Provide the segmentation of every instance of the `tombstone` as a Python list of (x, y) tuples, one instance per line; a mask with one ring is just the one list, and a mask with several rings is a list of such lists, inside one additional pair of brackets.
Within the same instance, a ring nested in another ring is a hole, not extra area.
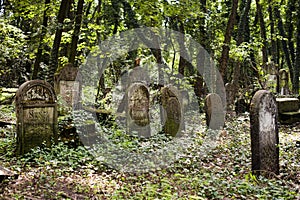
[(174, 86), (170, 85), (166, 86), (161, 89), (161, 103), (164, 111), (163, 114), (163, 119), (164, 123), (163, 129), (165, 133), (166, 134), (174, 137), (179, 135), (181, 131), (184, 127), (182, 104), (181, 96), (179, 92)]
[(126, 111), (127, 127), (127, 132), (131, 134), (138, 134), (138, 136), (146, 137), (150, 137), (151, 133), (150, 132), (150, 125), (149, 104), (149, 100), (150, 96), (148, 88), (145, 84), (141, 83), (134, 83), (128, 88), (127, 93), (127, 107)]
[(148, 72), (142, 67), (138, 66), (134, 68), (129, 72), (129, 76), (128, 79), (129, 77), (128, 83), (129, 85), (133, 83), (139, 82), (143, 83), (148, 86), (150, 82), (150, 78)]
[(289, 79), (289, 75), (287, 71), (288, 70), (282, 69), (280, 69), (279, 72), (279, 89), (280, 95), (284, 95), (284, 96), (289, 94), (289, 84), (288, 86)]
[(205, 99), (205, 107), (206, 120), (206, 124), (210, 129), (214, 130), (218, 130), (223, 128), (225, 119), (225, 115), (223, 106), (222, 101), (219, 95), (215, 93), (210, 93), (212, 94), (208, 94)]
[[(81, 98), (81, 91), (82, 89), (80, 76), (78, 68), (72, 66), (72, 64), (66, 64), (59, 74), (55, 76), (55, 82), (54, 82), (56, 94), (61, 98), (62, 102), (63, 110), (67, 111), (71, 109), (73, 105), (77, 105), (80, 102)], [(79, 75), (77, 79), (76, 80), (77, 75)]]
[[(131, 87), (132, 84), (137, 83), (141, 83), (145, 85), (147, 87), (149, 86), (150, 80), (149, 76), (146, 70), (143, 68), (139, 66), (134, 67), (128, 74), (128, 72), (124, 72), (121, 77), (121, 92), (123, 92), (127, 90)], [(117, 113), (121, 113), (126, 110), (126, 103), (128, 102), (127, 97), (125, 94), (124, 98), (122, 98), (120, 103), (119, 104), (117, 109)]]
[(57, 140), (57, 111), (56, 96), (52, 87), (49, 83), (39, 80), (32, 80), (24, 83), (20, 86), (16, 94), (16, 104), (17, 126), (17, 150), (18, 154), (23, 154), (30, 151), (34, 147), (42, 145), (44, 143), (50, 147), (52, 139)]
[(269, 62), (265, 67), (265, 72), (267, 75), (266, 81), (265, 84), (265, 88), (273, 93), (276, 93), (277, 91), (278, 75), (277, 69), (275, 63), (273, 62)]
[(276, 101), (274, 97), (271, 92), (264, 90), (258, 90), (255, 94), (251, 101), (250, 110), (251, 136), (252, 167), (253, 174), (271, 175), (272, 173), (279, 174), (279, 148), (278, 146), (279, 142), (277, 120), (278, 115)]

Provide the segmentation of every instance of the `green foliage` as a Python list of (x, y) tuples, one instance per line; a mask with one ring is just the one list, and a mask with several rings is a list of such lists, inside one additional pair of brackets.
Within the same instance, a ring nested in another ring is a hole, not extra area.
[[(30, 152), (20, 157), (15, 157), (15, 126), (3, 127), (0, 132), (0, 159), (1, 165), (13, 170), (19, 174), (19, 180), (12, 180), (8, 179), (1, 183), (0, 191), (6, 198), (24, 198), (24, 197), (53, 199), (54, 198), (74, 198), (79, 196), (83, 199), (99, 198), (120, 199), (224, 199), (297, 199), (299, 192), (296, 185), (299, 181), (298, 173), (300, 169), (298, 160), (300, 156), (299, 148), (295, 144), (299, 127), (280, 126), (280, 175), (270, 179), (254, 176), (251, 172), (251, 161), (249, 127), (249, 116), (235, 117), (227, 121), (226, 127), (218, 138), (217, 146), (210, 151), (203, 154), (200, 147), (206, 142), (200, 138), (209, 132), (203, 131), (195, 138), (196, 142), (173, 163), (167, 167), (146, 173), (123, 173), (111, 169), (102, 162), (95, 159), (84, 146), (71, 147), (62, 142), (55, 144), (48, 148), (44, 146), (35, 148)], [(145, 147), (143, 145), (144, 139), (128, 135), (113, 126), (106, 130), (107, 135), (114, 144), (126, 150), (131, 151), (149, 153), (171, 139), (161, 134), (151, 138)], [(10, 116), (14, 110), (13, 106), (1, 108), (2, 116)], [(65, 123), (70, 118), (64, 118), (59, 124)], [(89, 116), (82, 116), (83, 119), (89, 119)]]

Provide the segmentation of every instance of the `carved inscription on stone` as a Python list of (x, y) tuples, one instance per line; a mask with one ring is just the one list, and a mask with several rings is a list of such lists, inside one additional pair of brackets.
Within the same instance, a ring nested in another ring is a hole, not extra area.
[(37, 80), (29, 81), (21, 85), (17, 92), (16, 97), (17, 128), (17, 142), (18, 154), (23, 154), (29, 152), (31, 149), (44, 143), (49, 146), (50, 146), (52, 139), (56, 140), (57, 124), (56, 97), (53, 89), (51, 85), (43, 81)]
[(63, 114), (66, 111), (70, 111), (72, 106), (74, 105), (78, 105), (80, 102), (81, 98), (81, 94), (82, 88), (81, 89), (82, 78), (77, 67), (73, 67), (72, 64), (66, 64), (62, 69), (59, 74), (56, 75), (54, 84), (55, 90), (57, 94), (60, 98), (60, 110)]
[(23, 101), (27, 101), (23, 103), (27, 103), (30, 104), (45, 103), (51, 101), (50, 97), (51, 95), (51, 94), (48, 89), (41, 87), (43, 86), (37, 85), (27, 90), (23, 96)]
[(147, 86), (141, 83), (134, 83), (129, 87), (127, 95), (128, 100), (127, 117), (127, 122), (129, 130), (129, 132), (133, 132), (133, 131), (137, 132), (141, 136), (150, 136), (150, 129), (149, 125), (150, 121), (149, 110), (149, 92)]
[(182, 127), (183, 119), (182, 110), (180, 93), (179, 92), (174, 86), (169, 85), (167, 86), (162, 88), (161, 91), (161, 99), (162, 105), (164, 109), (164, 116), (165, 120), (164, 126), (163, 128), (165, 133), (174, 137), (178, 134), (179, 134), (183, 126)]
[(79, 82), (71, 81), (61, 81), (59, 82), (60, 94), (65, 102), (67, 106), (72, 106), (74, 102), (75, 103), (79, 101), (79, 93), (80, 89), (79, 86)]

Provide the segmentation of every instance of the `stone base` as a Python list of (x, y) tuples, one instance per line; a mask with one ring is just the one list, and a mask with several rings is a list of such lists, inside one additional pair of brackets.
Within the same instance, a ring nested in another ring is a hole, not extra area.
[(297, 111), (291, 112), (289, 112), (279, 113), (279, 122), (282, 124), (292, 124), (298, 122), (300, 122), (300, 110)]
[(14, 179), (18, 178), (18, 174), (15, 173), (1, 166), (0, 167), (0, 183), (5, 179), (11, 177), (15, 178)]
[(299, 110), (299, 99), (297, 98), (276, 98), (276, 99), (278, 110), (279, 113), (290, 112), (294, 112)]

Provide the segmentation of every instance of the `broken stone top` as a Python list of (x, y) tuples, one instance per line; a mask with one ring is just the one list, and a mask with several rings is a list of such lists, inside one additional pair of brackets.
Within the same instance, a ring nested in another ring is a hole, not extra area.
[(73, 67), (73, 65), (69, 63), (65, 65), (60, 72), (58, 76), (58, 80), (61, 81), (59, 80), (68, 81), (72, 81), (76, 80), (77, 75), (79, 70), (77, 67)]
[(128, 79), (129, 84), (139, 82), (143, 83), (147, 85), (150, 83), (150, 79), (149, 75), (145, 69), (139, 66), (138, 66), (134, 68), (129, 72), (129, 81)]
[(28, 81), (22, 84), (19, 88), (16, 94), (16, 101), (17, 105), (21, 105), (28, 104), (26, 105), (35, 104), (52, 104), (56, 103), (56, 96), (52, 87), (50, 84), (44, 81), (40, 80), (31, 80), (33, 81)]
[(280, 69), (279, 72), (279, 76), (281, 80), (288, 80), (289, 76), (287, 70), (283, 69)]

